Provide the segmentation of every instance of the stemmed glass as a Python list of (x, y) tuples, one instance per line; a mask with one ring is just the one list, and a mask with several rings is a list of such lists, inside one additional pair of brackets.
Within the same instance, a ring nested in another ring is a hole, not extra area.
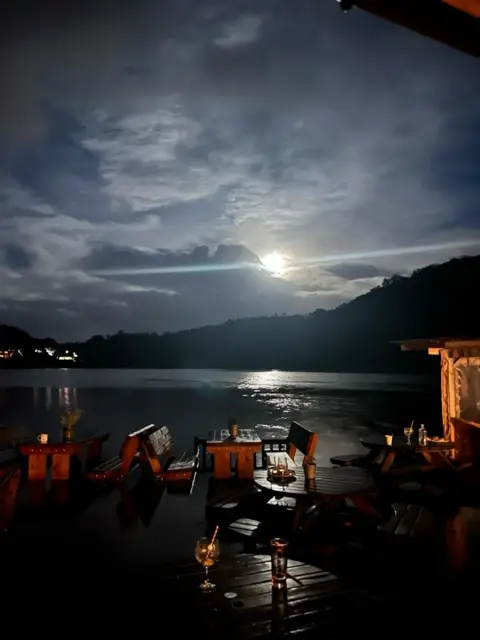
[(407, 427), (404, 428), (404, 435), (406, 436), (407, 440), (407, 445), (411, 445), (411, 440), (412, 436), (414, 433), (413, 424), (412, 424)]
[(213, 566), (218, 560), (220, 553), (220, 548), (218, 540), (214, 540), (213, 544), (211, 539), (207, 537), (202, 537), (197, 541), (195, 551), (195, 556), (197, 560), (205, 569), (205, 579), (199, 588), (204, 592), (211, 592), (216, 585), (210, 582), (208, 573), (209, 567)]

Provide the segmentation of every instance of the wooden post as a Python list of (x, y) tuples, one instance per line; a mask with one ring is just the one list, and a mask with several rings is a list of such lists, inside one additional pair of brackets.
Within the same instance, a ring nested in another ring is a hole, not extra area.
[(32, 453), (29, 455), (28, 470), (28, 480), (46, 480), (47, 460), (47, 455), (42, 453)]
[(69, 476), (70, 468), (70, 454), (66, 453), (54, 453), (52, 456), (52, 480), (68, 480)]

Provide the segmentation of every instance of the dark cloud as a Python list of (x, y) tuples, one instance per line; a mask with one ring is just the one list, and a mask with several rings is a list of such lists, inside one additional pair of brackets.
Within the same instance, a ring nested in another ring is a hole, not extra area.
[(128, 276), (128, 271), (138, 269), (143, 270), (173, 267), (207, 266), (245, 264), (260, 264), (260, 259), (245, 247), (241, 246), (221, 244), (212, 253), (207, 245), (198, 246), (190, 251), (176, 253), (165, 250), (143, 250), (112, 245), (105, 245), (94, 248), (92, 252), (84, 261), (85, 268), (91, 271), (116, 270), (124, 271)]
[(332, 274), (340, 277), (346, 280), (350, 280), (365, 279), (379, 277), (389, 277), (393, 275), (393, 273), (390, 269), (374, 266), (376, 265), (351, 262), (353, 263), (346, 263), (333, 265), (328, 268), (328, 272)]
[(13, 243), (6, 243), (0, 246), (0, 259), (3, 254), (3, 264), (13, 270), (22, 270), (30, 268), (33, 263), (32, 255), (22, 247)]

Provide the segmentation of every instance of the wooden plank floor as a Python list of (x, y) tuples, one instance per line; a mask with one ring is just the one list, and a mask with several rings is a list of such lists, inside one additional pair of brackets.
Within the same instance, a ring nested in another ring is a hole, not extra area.
[[(211, 594), (202, 594), (198, 588), (203, 576), (203, 570), (198, 564), (190, 563), (161, 568), (162, 579), (158, 586), (163, 598), (180, 599), (189, 603), (189, 614), (206, 637), (237, 637), (248, 638), (292, 635), (304, 637), (311, 635), (333, 638), (344, 638), (346, 632), (354, 626), (358, 629), (368, 629), (370, 616), (377, 605), (374, 600), (349, 586), (334, 575), (320, 568), (294, 560), (289, 560), (288, 571), (297, 581), (288, 578), (285, 590), (273, 588), (271, 582), (271, 565), (270, 556), (243, 554), (231, 559), (221, 560), (211, 571), (211, 579), (217, 586)], [(232, 599), (225, 598), (225, 593), (235, 593), (236, 597)]]

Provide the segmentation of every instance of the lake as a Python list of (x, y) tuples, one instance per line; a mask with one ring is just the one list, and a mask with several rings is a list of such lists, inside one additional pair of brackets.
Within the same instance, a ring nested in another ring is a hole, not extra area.
[(256, 427), (260, 433), (286, 433), (292, 419), (319, 433), (317, 456), (319, 464), (328, 464), (332, 455), (360, 452), (359, 437), (370, 434), (374, 422), (399, 428), (413, 419), (425, 423), (430, 433), (438, 432), (441, 427), (439, 381), (417, 376), (267, 371), (181, 370), (115, 370), (62, 369), (58, 370), (0, 370), (0, 427), (11, 427), (20, 435), (48, 432), (53, 439), (61, 434), (60, 415), (66, 409), (79, 409), (84, 413), (77, 427), (77, 434), (87, 435), (106, 430), (112, 432), (105, 448), (106, 455), (116, 455), (125, 434), (151, 423), (169, 425), (180, 450), (192, 450), (194, 436), (204, 437), (209, 429), (226, 427), (229, 417), (236, 417), (240, 427)]

